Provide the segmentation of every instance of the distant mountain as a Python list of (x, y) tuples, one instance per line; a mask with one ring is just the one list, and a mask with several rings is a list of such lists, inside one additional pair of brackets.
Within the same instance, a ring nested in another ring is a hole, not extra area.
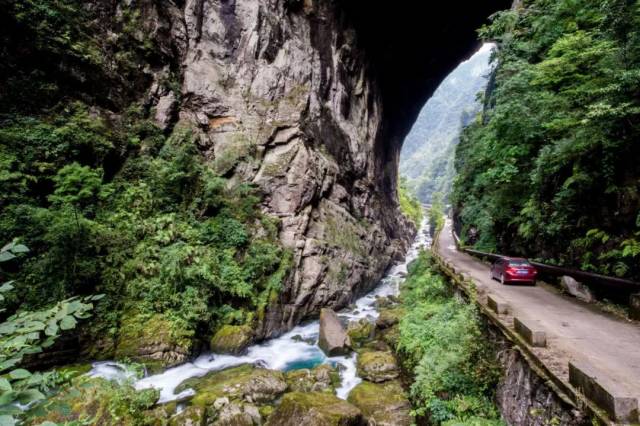
[(446, 196), (450, 193), (454, 172), (454, 153), (462, 128), (472, 120), (482, 107), (476, 99), (478, 93), (484, 90), (490, 69), (489, 61), (493, 45), (485, 44), (474, 56), (459, 65), (443, 82), (425, 105), (412, 129), (405, 140), (400, 159), (400, 174), (422, 202), (429, 203), (434, 192), (441, 192)]

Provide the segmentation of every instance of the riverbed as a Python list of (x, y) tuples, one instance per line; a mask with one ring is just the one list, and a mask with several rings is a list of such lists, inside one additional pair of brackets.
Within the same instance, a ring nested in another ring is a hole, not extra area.
[[(194, 394), (194, 390), (188, 389), (176, 394), (176, 389), (181, 383), (190, 378), (203, 376), (211, 372), (243, 364), (255, 364), (265, 368), (284, 371), (314, 367), (321, 364), (330, 364), (338, 367), (341, 378), (341, 384), (336, 390), (337, 396), (345, 400), (349, 393), (361, 380), (356, 371), (356, 352), (347, 356), (327, 357), (317, 345), (319, 333), (319, 320), (296, 326), (284, 335), (249, 347), (246, 354), (239, 356), (205, 353), (190, 362), (168, 369), (162, 373), (147, 376), (134, 382), (136, 389), (157, 388), (160, 392), (159, 403), (185, 399)], [(407, 266), (415, 259), (422, 248), (428, 248), (431, 244), (426, 218), (421, 225), (414, 241), (403, 261), (392, 266), (374, 290), (357, 300), (348, 308), (338, 312), (338, 316), (346, 322), (364, 319), (374, 321), (379, 316), (376, 306), (376, 298), (398, 295), (400, 286), (407, 273)], [(120, 364), (110, 361), (94, 363), (89, 375), (118, 381), (131, 380), (133, 373)]]

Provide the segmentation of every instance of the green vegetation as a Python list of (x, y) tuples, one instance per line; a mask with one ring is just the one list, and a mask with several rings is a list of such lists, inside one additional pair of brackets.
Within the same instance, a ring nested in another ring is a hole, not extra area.
[[(62, 332), (75, 328), (79, 320), (88, 318), (93, 307), (92, 302), (100, 300), (101, 296), (93, 296), (84, 298), (71, 298), (57, 303), (52, 307), (38, 311), (20, 311), (6, 318), (0, 325), (0, 425), (14, 425), (23, 412), (15, 404), (29, 405), (44, 400), (46, 391), (64, 382), (66, 378), (65, 374), (54, 372), (42, 372), (32, 373), (23, 368), (18, 368), (25, 358), (38, 353), (53, 345)], [(30, 251), (27, 247), (14, 241), (0, 248), (0, 264), (7, 263)], [(6, 298), (15, 287), (16, 282), (8, 281), (0, 285), (0, 307), (5, 305)], [(0, 312), (6, 311), (3, 306)]]
[(482, 107), (477, 100), (477, 94), (485, 88), (487, 81), (486, 75), (489, 71), (488, 63), (491, 53), (489, 46), (485, 46), (468, 60), (461, 63), (441, 84), (424, 106), (411, 130), (403, 142), (399, 168), (400, 175), (405, 178), (407, 187), (424, 203), (430, 204), (435, 193), (443, 194), (447, 204), (455, 174), (454, 161), (455, 148), (459, 141), (462, 128), (472, 121)]
[(414, 379), (410, 393), (416, 416), (427, 417), (435, 424), (460, 425), (499, 425), (499, 413), (493, 402), (495, 388), (499, 375), (495, 361), (495, 356), (483, 335), (482, 325), (475, 307), (456, 298), (442, 276), (435, 272), (430, 254), (422, 252), (416, 261), (410, 265), (409, 274), (401, 290), (401, 299), (406, 312), (400, 323), (400, 334), (398, 350), (406, 370), (413, 373)]
[[(130, 383), (119, 383), (82, 376), (73, 380), (71, 384), (50, 399), (35, 406), (26, 413), (28, 424), (49, 425), (62, 424), (66, 425), (109, 424), (140, 426), (158, 424), (159, 413), (150, 413), (151, 409), (159, 397), (159, 391), (152, 389), (136, 391)], [(174, 408), (176, 404), (168, 404)]]
[(434, 193), (432, 197), (432, 204), (429, 210), (429, 216), (430, 232), (432, 236), (435, 235), (435, 232), (440, 230), (444, 225), (445, 217), (444, 219), (445, 211), (445, 207), (443, 203), (443, 197), (441, 193)]
[(478, 238), (470, 241), (479, 249), (519, 254), (549, 262), (639, 280), (640, 275), (640, 172), (637, 163), (640, 153), (639, 137), (640, 99), (637, 92), (640, 81), (640, 4), (625, 0), (528, 0), (520, 9), (496, 14), (491, 25), (480, 30), (481, 37), (500, 42), (495, 87), (486, 101), (484, 116), (467, 129), (457, 150), (456, 168), (459, 174), (452, 199), (463, 223), (463, 238), (472, 227), (478, 231)]
[[(15, 281), (13, 294), (6, 299), (6, 316), (26, 310), (43, 310), (70, 298), (104, 294), (83, 334), (83, 355), (94, 357), (137, 357), (140, 348), (163, 342), (187, 357), (197, 337), (205, 341), (224, 325), (255, 325), (289, 273), (291, 255), (277, 244), (278, 221), (260, 212), (261, 194), (251, 185), (234, 183), (220, 176), (239, 155), (251, 155), (250, 149), (224, 158), (225, 167), (206, 159), (199, 149), (193, 128), (179, 123), (164, 131), (153, 125), (148, 105), (130, 99), (142, 99), (148, 83), (138, 85), (151, 56), (164, 54), (145, 38), (139, 4), (120, 5), (121, 11), (107, 21), (100, 19), (101, 8), (86, 9), (80, 0), (30, 0), (22, 2), (9, 1), (8, 12), (0, 18), (0, 34), (9, 46), (22, 46), (0, 50), (0, 77), (6, 77), (0, 107), (0, 234), (18, 238), (31, 248), (19, 270), (10, 258), (6, 274)], [(158, 82), (166, 90), (175, 90), (171, 72)], [(65, 63), (64, 75), (48, 66)], [(106, 30), (113, 30), (113, 37), (100, 37)], [(41, 58), (36, 65), (30, 61), (31, 56)]]
[(400, 184), (398, 187), (398, 196), (401, 212), (417, 227), (419, 227), (422, 221), (423, 216), (421, 203), (413, 193), (408, 188), (405, 179), (401, 179)]

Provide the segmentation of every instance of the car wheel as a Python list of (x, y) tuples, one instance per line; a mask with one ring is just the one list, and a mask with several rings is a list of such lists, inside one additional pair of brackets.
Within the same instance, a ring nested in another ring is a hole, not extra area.
[(506, 284), (504, 277), (504, 274), (501, 274), (500, 279), (501, 284), (504, 285)]

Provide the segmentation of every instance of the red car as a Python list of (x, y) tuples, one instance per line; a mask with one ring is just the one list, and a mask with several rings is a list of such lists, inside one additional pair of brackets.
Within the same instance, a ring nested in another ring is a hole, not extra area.
[(538, 272), (535, 267), (530, 264), (527, 259), (521, 258), (502, 257), (494, 263), (491, 269), (490, 275), (492, 279), (497, 279), (503, 284), (520, 282), (535, 285), (536, 277)]

